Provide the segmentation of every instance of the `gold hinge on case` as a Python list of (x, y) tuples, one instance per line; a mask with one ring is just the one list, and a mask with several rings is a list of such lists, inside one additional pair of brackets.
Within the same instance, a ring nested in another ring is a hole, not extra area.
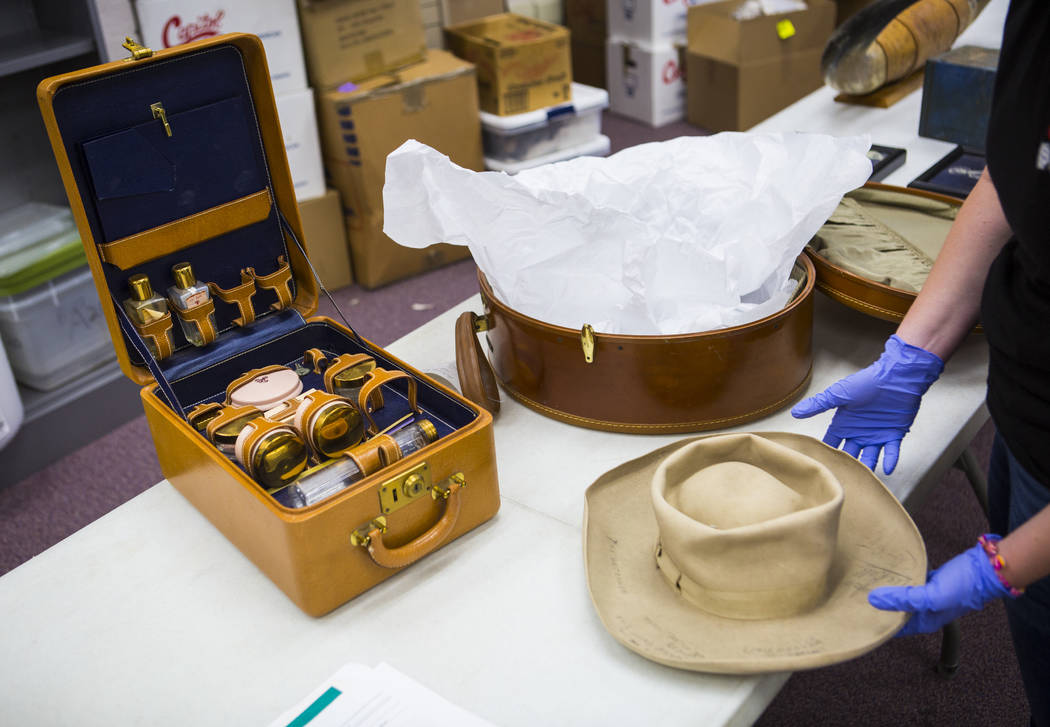
[(161, 102), (158, 102), (151, 104), (150, 108), (155, 119), (159, 118), (162, 122), (167, 136), (172, 137), (172, 130), (167, 119), (166, 112)]
[(122, 46), (130, 52), (132, 60), (140, 60), (151, 57), (154, 53), (152, 49), (141, 45), (129, 36), (126, 36)]
[(491, 328), (489, 318), (485, 315), (478, 316), (474, 315), (472, 322), (475, 333), (487, 331)]
[(581, 341), (585, 362), (590, 363), (594, 362), (595, 339), (594, 330), (590, 324), (584, 324), (581, 333)]

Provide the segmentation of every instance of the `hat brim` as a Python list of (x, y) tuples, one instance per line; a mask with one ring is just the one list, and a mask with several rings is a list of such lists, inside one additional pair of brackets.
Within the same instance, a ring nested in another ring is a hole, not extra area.
[(647, 659), (679, 669), (728, 674), (744, 674), (816, 668), (858, 657), (888, 640), (904, 625), (908, 614), (875, 609), (866, 601), (869, 590), (879, 586), (924, 584), (927, 565), (923, 538), (902, 506), (876, 476), (856, 459), (811, 437), (786, 433), (754, 433), (820, 461), (837, 477), (844, 491), (836, 554), (829, 579), (827, 599), (814, 610), (791, 617), (765, 620), (742, 620), (720, 617), (698, 609), (681, 597), (656, 567), (655, 548), (659, 533), (651, 502), (650, 485), (655, 469), (671, 452), (701, 437), (677, 442), (619, 466), (599, 478), (586, 492), (584, 523), (584, 559), (590, 595), (603, 625), (618, 642)]

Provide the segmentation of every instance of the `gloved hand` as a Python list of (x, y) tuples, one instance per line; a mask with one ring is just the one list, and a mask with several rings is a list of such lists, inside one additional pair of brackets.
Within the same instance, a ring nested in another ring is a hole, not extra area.
[(838, 408), (822, 441), (833, 447), (843, 444), (843, 450), (873, 470), (883, 449), (883, 469), (886, 474), (892, 473), (898, 461), (901, 441), (914, 421), (922, 396), (943, 371), (944, 363), (937, 355), (912, 345), (893, 335), (887, 340), (882, 356), (871, 365), (833, 384), (823, 391), (797, 404), (790, 412), (797, 418), (806, 418), (833, 408)]
[(930, 574), (925, 586), (889, 587), (876, 588), (869, 593), (868, 602), (878, 609), (910, 612), (914, 614), (897, 635), (901, 636), (935, 631), (967, 612), (981, 609), (988, 601), (1011, 594), (1000, 581), (984, 549), (978, 544), (953, 558)]

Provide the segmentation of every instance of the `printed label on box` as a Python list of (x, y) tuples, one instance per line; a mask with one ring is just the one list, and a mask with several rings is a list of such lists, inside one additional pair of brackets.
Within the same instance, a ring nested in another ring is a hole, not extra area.
[(307, 86), (304, 58), (300, 40), (298, 22), (294, 3), (286, 0), (140, 0), (136, 4), (143, 44), (156, 49), (167, 48), (230, 32), (246, 32), (256, 34), (263, 42), (275, 95), (301, 90)]

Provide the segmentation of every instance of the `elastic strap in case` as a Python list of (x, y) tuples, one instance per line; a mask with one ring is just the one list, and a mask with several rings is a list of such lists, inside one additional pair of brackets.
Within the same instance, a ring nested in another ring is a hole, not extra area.
[(115, 296), (111, 296), (118, 315), (118, 323), (126, 338), (142, 359), (153, 376), (164, 398), (171, 408), (183, 419), (187, 418), (184, 409), (178, 400), (170, 383), (164, 375), (158, 363), (149, 351), (138, 332)]

